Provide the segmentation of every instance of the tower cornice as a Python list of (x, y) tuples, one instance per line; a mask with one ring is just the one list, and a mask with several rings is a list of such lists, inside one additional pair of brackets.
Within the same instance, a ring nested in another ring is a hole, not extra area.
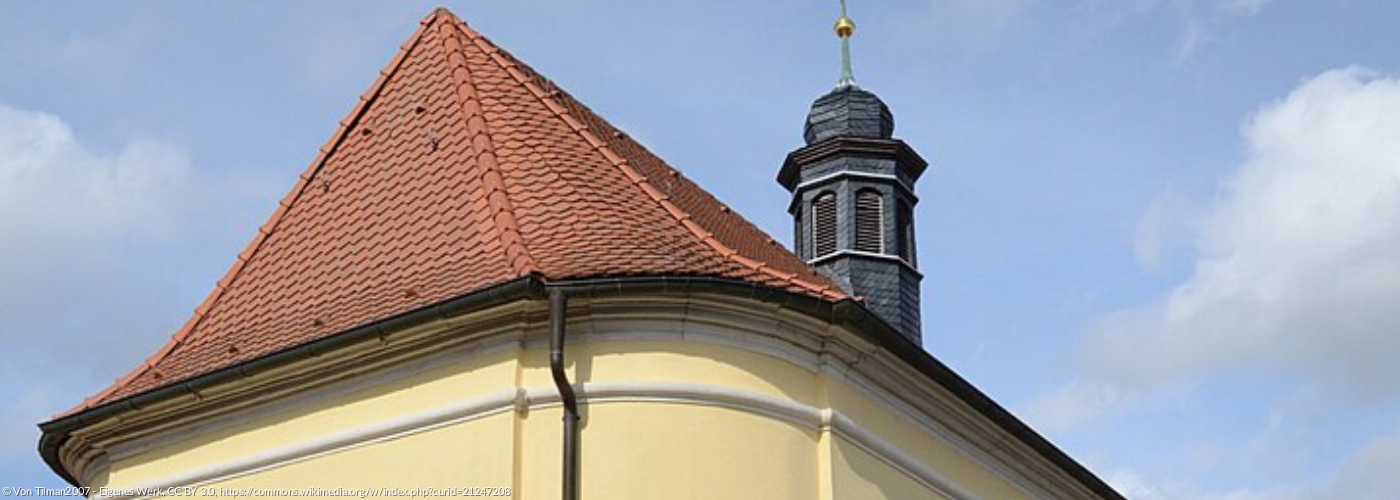
[(906, 176), (912, 182), (917, 180), (928, 166), (928, 162), (901, 139), (877, 139), (857, 137), (836, 137), (797, 149), (788, 154), (777, 176), (777, 181), (790, 191), (796, 188), (800, 181), (801, 167), (831, 158), (842, 157), (858, 157), (895, 160), (900, 173)]

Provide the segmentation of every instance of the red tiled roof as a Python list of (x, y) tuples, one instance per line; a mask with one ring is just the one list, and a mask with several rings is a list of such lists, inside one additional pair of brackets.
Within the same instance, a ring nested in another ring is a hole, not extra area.
[(135, 370), (73, 410), (78, 411), (161, 387), (527, 275), (557, 280), (608, 276), (707, 276), (737, 279), (832, 300), (845, 298), (838, 288), (774, 240), (559, 89), (442, 8), (430, 15), (385, 69), (201, 306), (166, 345)]

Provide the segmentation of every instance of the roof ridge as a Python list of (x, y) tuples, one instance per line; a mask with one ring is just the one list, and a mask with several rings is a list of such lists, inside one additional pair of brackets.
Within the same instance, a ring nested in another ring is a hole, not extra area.
[(492, 214), (490, 220), (506, 252), (507, 260), (518, 277), (538, 271), (538, 265), (525, 245), (511, 200), (506, 189), (480, 100), (463, 51), (462, 42), (450, 28), (453, 24), (463, 28), (466, 24), (446, 9), (434, 11), (434, 17), (445, 17), (449, 22), (438, 25), (439, 34), (442, 38), (443, 49), (447, 52), (448, 63), (454, 80), (471, 147), (477, 152), (477, 166), (481, 168), (481, 181)]
[(587, 126), (574, 117), (565, 106), (553, 98), (525, 73), (513, 59), (504, 57), (501, 50), (479, 33), (472, 29), (462, 20), (453, 16), (455, 23), (461, 31), (518, 82), (524, 86), (551, 111), (634, 184), (692, 234), (723, 257), (742, 266), (829, 298), (836, 300), (847, 298), (845, 294), (833, 291), (831, 286), (818, 284), (799, 278), (793, 273), (785, 273), (770, 267), (768, 263), (742, 255), (738, 250), (718, 240), (713, 233), (694, 221), (691, 215), (673, 202), (663, 193), (650, 183), (649, 179), (630, 166), (627, 159), (616, 153), (601, 139), (588, 130)]
[(421, 21), (419, 27), (379, 74), (376, 80), (339, 124), (336, 131), (319, 150), (318, 154), (298, 178), (297, 182), (281, 200), (271, 216), (259, 228), (254, 237), (237, 256), (234, 263), (195, 310), (193, 314), (162, 347), (134, 370), (119, 378), (104, 390), (84, 400), (79, 405), (59, 413), (56, 418), (90, 408), (150, 370), (178, 347), (184, 344), (218, 301), (231, 286), (263, 244), (280, 223), (292, 205), (299, 199), (316, 175), (344, 140), (350, 128), (356, 125), (393, 74), (397, 72), (409, 54), (419, 43), (428, 26), (442, 13), (452, 14), (440, 7)]

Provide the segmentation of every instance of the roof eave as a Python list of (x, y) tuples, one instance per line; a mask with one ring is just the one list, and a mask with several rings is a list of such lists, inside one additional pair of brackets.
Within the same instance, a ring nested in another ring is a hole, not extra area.
[(184, 381), (127, 397), (40, 424), (42, 434), (38, 450), (53, 471), (75, 486), (81, 486), (62, 463), (58, 452), (72, 431), (109, 417), (288, 363), (404, 328), (480, 310), (521, 299), (544, 299), (548, 288), (560, 288), (575, 296), (596, 298), (644, 293), (684, 293), (707, 292), (757, 300), (840, 325), (867, 337), (912, 367), (1103, 498), (1117, 500), (1125, 499), (1110, 486), (921, 347), (909, 340), (858, 301), (850, 299), (833, 301), (744, 281), (723, 278), (692, 276), (653, 276), (597, 278), (550, 282), (536, 276), (528, 276), (365, 325), (312, 342), (257, 358)]
[(72, 485), (82, 486), (62, 462), (60, 451), (72, 431), (117, 415), (185, 395), (194, 394), (203, 389), (238, 379), (295, 361), (318, 356), (326, 352), (351, 344), (380, 337), (386, 333), (499, 305), (511, 301), (545, 297), (543, 279), (531, 275), (360, 326), (316, 340), (206, 373), (189, 379), (161, 386), (73, 413), (39, 424), (42, 434), (38, 446), (39, 453), (50, 469)]

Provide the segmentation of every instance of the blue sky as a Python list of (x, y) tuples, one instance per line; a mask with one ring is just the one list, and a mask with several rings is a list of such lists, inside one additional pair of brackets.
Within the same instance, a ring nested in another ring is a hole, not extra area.
[[(856, 79), (893, 107), (899, 135), (930, 160), (917, 211), (926, 347), (1134, 499), (1393, 498), (1400, 482), (1400, 337), (1400, 50), (1400, 3), (1383, 0), (852, 0)], [(420, 2), (146, 2), (135, 4), (0, 1), (0, 274), (0, 401), (0, 485), (58, 484), (35, 454), (36, 422), (94, 392), (138, 363), (179, 327), (432, 4)], [(781, 240), (791, 240), (785, 193), (772, 179), (786, 152), (800, 145), (804, 112), (838, 78), (838, 45), (830, 30), (836, 2), (779, 0), (764, 2), (485, 1), (447, 4), (470, 24), (545, 74)]]

